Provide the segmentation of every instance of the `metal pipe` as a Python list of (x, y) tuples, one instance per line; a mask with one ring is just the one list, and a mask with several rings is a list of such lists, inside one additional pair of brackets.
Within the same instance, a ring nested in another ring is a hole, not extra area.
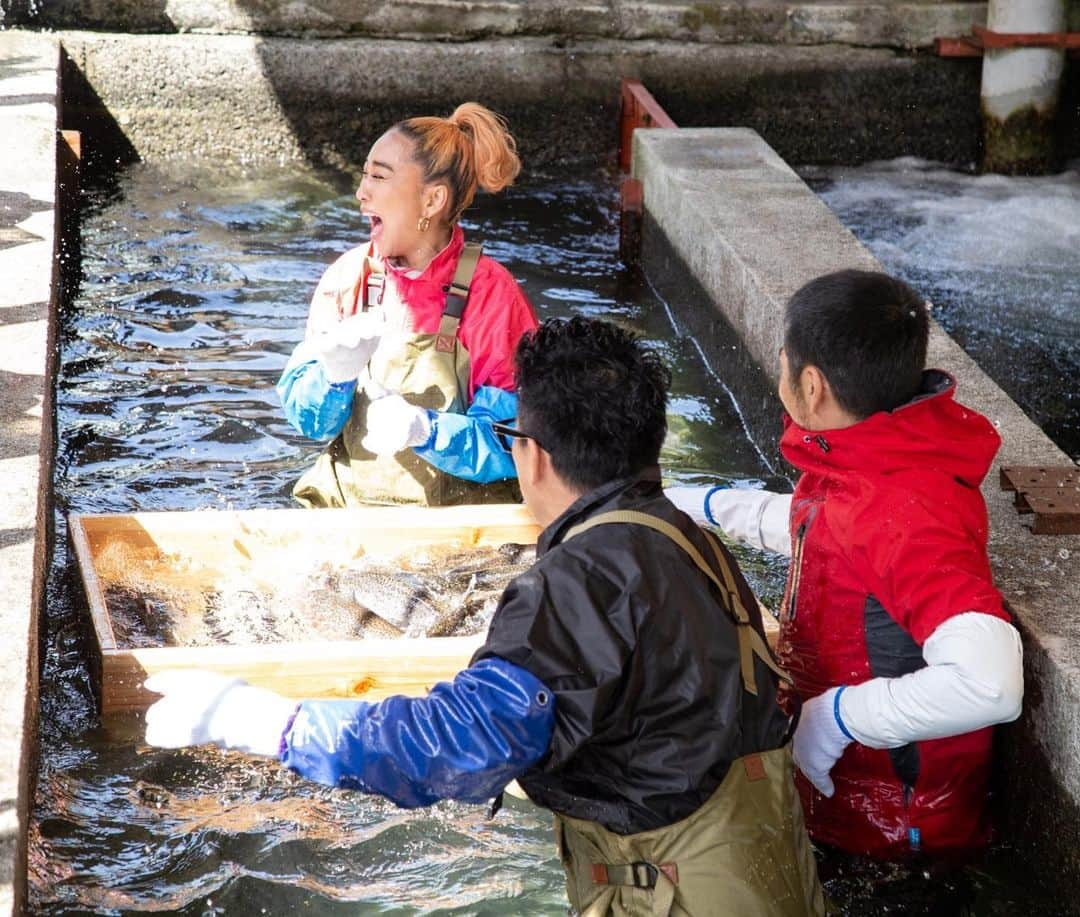
[[(981, 97), (983, 132), (982, 171), (1011, 174), (1035, 174), (1053, 171), (1059, 166), (1055, 138), (1055, 124), (1065, 52), (1059, 48), (1018, 47), (1005, 49), (986, 49), (983, 63)], [(989, 0), (987, 28), (999, 33), (1059, 33), (1065, 30), (1065, 0)]]

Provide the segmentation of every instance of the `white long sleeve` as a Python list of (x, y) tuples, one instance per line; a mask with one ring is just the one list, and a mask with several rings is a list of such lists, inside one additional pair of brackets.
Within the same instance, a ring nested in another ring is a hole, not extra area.
[(791, 552), (791, 539), (789, 525), (791, 495), (774, 493), (769, 491), (734, 488), (714, 491), (709, 498), (708, 510), (716, 524), (728, 535), (743, 541), (754, 547), (790, 556)]
[(840, 698), (840, 716), (855, 741), (872, 748), (894, 748), (911, 742), (954, 736), (1018, 718), (1023, 700), (1023, 652), (1018, 632), (1010, 623), (988, 614), (968, 611), (943, 622), (924, 643), (923, 656), (928, 666), (911, 674), (896, 678), (878, 678), (845, 689)]
[(791, 546), (788, 522), (792, 495), (745, 488), (675, 487), (665, 488), (664, 494), (679, 508), (700, 524), (715, 524), (731, 537), (742, 540), (754, 547), (790, 556)]

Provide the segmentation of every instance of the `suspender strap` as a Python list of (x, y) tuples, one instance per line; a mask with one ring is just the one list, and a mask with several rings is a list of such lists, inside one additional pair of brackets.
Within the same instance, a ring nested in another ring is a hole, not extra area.
[(439, 352), (452, 353), (459, 324), (467, 303), (471, 283), (483, 248), (482, 244), (472, 243), (464, 243), (452, 281), (444, 290), (446, 298), (436, 342), (436, 348)]
[(443, 315), (458, 319), (462, 316), (467, 302), (470, 286), (483, 248), (482, 244), (474, 243), (464, 243), (452, 281), (444, 290), (446, 294), (446, 302)]
[(364, 301), (358, 304), (361, 311), (366, 311), (381, 304), (385, 279), (385, 275), (381, 264), (369, 254), (364, 260), (364, 265), (361, 276), (361, 281), (366, 277)]
[(711, 547), (724, 578), (720, 579), (689, 539), (671, 523), (647, 513), (623, 510), (599, 514), (568, 530), (563, 539), (565, 541), (598, 525), (624, 523), (641, 525), (659, 532), (677, 544), (712, 582), (726, 599), (722, 604), (735, 621), (740, 653), (740, 667), (745, 690), (756, 697), (757, 691), (751, 656), (756, 656), (763, 662), (784, 682), (792, 684), (790, 676), (779, 666), (761, 635), (753, 628), (750, 617), (741, 601), (733, 574), (719, 545), (709, 533), (703, 532)]

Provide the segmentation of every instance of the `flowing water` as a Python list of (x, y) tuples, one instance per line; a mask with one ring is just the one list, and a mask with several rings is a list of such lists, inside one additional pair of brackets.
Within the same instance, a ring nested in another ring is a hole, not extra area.
[[(234, 179), (197, 171), (161, 173), (140, 165), (86, 196), (82, 228), (82, 273), (63, 322), (58, 390), (57, 543), (51, 578), (41, 705), (42, 754), (31, 842), (32, 903), (36, 911), (49, 914), (175, 912), (191, 914), (358, 913), (564, 913), (565, 898), (546, 813), (516, 800), (490, 822), (482, 808), (449, 803), (408, 813), (378, 799), (305, 784), (276, 765), (206, 749), (159, 751), (141, 746), (139, 722), (97, 722), (91, 697), (84, 601), (67, 543), (64, 513), (290, 506), (289, 487), (319, 450), (286, 426), (273, 386), (304, 326), (308, 299), (325, 264), (365, 235), (351, 191), (324, 181), (287, 174)], [(710, 473), (783, 487), (746, 434), (735, 402), (713, 382), (693, 343), (674, 335), (668, 314), (646, 283), (625, 271), (617, 259), (616, 185), (606, 173), (542, 176), (478, 204), (464, 228), (513, 271), (541, 316), (600, 315), (640, 331), (674, 368), (670, 431), (662, 456), (672, 478), (711, 481)], [(782, 561), (746, 555), (748, 574), (766, 602), (778, 603), (786, 568)]]
[[(139, 165), (86, 195), (82, 232), (82, 274), (63, 321), (58, 406), (56, 548), (51, 570), (41, 706), (41, 760), (30, 847), (31, 904), (36, 914), (82, 914), (565, 914), (565, 899), (546, 812), (514, 800), (492, 821), (481, 807), (447, 804), (410, 812), (369, 796), (310, 785), (272, 763), (204, 748), (162, 752), (142, 745), (139, 721), (98, 721), (93, 706), (85, 604), (67, 539), (63, 514), (290, 506), (290, 485), (319, 451), (285, 424), (273, 386), (302, 330), (309, 296), (325, 264), (365, 237), (351, 192), (339, 183), (285, 173), (234, 178), (198, 170), (159, 172)], [(533, 177), (498, 197), (481, 199), (464, 227), (516, 275), (541, 316), (598, 315), (635, 329), (663, 354), (675, 373), (663, 461), (667, 479), (703, 483), (723, 478), (748, 486), (790, 487), (770, 463), (771, 446), (752, 442), (721, 367), (707, 366), (696, 343), (680, 334), (672, 315), (695, 304), (668, 304), (617, 260), (616, 182), (604, 171), (580, 171)], [(846, 915), (1028, 912), (1024, 888), (1011, 878), (1012, 852), (1000, 848), (987, 871), (945, 877), (829, 856), (821, 860), (828, 888)], [(739, 559), (763, 601), (775, 608), (783, 586), (787, 562), (740, 549)]]
[(931, 300), (935, 319), (1072, 459), (1080, 459), (1080, 169), (1073, 168), (1053, 177), (1023, 178), (958, 173), (924, 160), (906, 158), (856, 167), (803, 170), (803, 176), (886, 269), (905, 279)]

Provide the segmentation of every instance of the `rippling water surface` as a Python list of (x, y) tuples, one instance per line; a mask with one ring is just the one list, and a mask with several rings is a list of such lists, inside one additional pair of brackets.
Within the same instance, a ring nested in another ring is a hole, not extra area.
[[(307, 784), (275, 764), (205, 748), (163, 752), (142, 746), (139, 721), (97, 721), (92, 700), (85, 603), (66, 539), (64, 513), (287, 507), (291, 483), (319, 451), (285, 425), (273, 386), (302, 330), (309, 297), (326, 263), (365, 237), (351, 191), (336, 183), (284, 173), (232, 179), (215, 173), (134, 167), (113, 185), (88, 192), (83, 223), (82, 280), (67, 306), (61, 336), (62, 365), (58, 391), (57, 544), (51, 571), (41, 707), (41, 761), (30, 848), (31, 902), (35, 913), (74, 914), (565, 914), (565, 897), (546, 812), (514, 800), (492, 821), (481, 807), (447, 804), (407, 813), (377, 798)], [(606, 317), (639, 331), (673, 365), (674, 381), (663, 462), (668, 479), (705, 483), (723, 478), (787, 489), (770, 464), (771, 445), (751, 443), (734, 397), (740, 382), (703, 363), (702, 351), (673, 325), (672, 316), (698, 304), (665, 302), (618, 262), (615, 181), (602, 170), (534, 176), (501, 196), (480, 200), (465, 228), (515, 274), (542, 316), (579, 314)], [(820, 860), (827, 887), (845, 915), (1055, 913), (1024, 887), (1020, 861), (1005, 847), (994, 850), (987, 867), (950, 876), (829, 856)], [(768, 605), (779, 603), (786, 561), (739, 550), (747, 576)]]
[[(122, 174), (116, 185), (88, 192), (82, 230), (82, 278), (63, 319), (58, 397), (57, 546), (50, 582), (47, 645), (41, 704), (42, 757), (31, 843), (32, 901), (36, 911), (51, 914), (176, 912), (190, 914), (368, 913), (513, 914), (565, 913), (565, 898), (546, 813), (515, 800), (493, 821), (482, 808), (452, 804), (406, 813), (376, 798), (308, 785), (274, 764), (206, 749), (159, 751), (141, 746), (138, 722), (98, 722), (93, 711), (83, 595), (66, 542), (64, 512), (117, 512), (290, 506), (290, 485), (319, 451), (285, 425), (273, 385), (301, 334), (309, 298), (324, 266), (366, 235), (349, 189), (287, 173), (232, 179), (206, 172), (160, 172), (139, 165)], [(541, 316), (598, 315), (637, 329), (675, 369), (669, 436), (662, 456), (670, 478), (710, 482), (717, 475), (782, 486), (746, 435), (735, 402), (712, 378), (692, 342), (675, 334), (666, 306), (618, 262), (615, 182), (606, 172), (542, 175), (476, 205), (464, 227), (516, 275)], [(748, 574), (766, 602), (778, 603), (786, 563), (745, 553)]]

